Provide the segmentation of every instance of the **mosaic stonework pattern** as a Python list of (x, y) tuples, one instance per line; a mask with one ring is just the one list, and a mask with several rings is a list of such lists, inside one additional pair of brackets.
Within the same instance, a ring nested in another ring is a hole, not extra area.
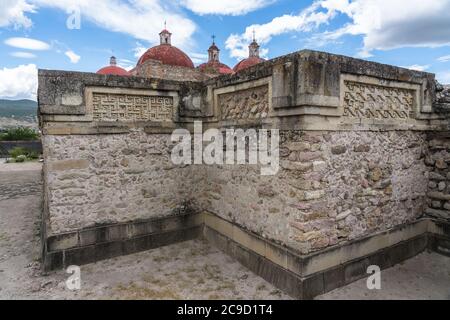
[(93, 115), (94, 121), (159, 121), (172, 120), (173, 101), (172, 97), (138, 95), (103, 93), (93, 93), (93, 97), (92, 101), (93, 105)]
[(236, 119), (254, 119), (265, 118), (268, 116), (269, 108), (269, 88), (267, 84), (263, 86), (257, 87), (245, 90), (238, 91), (222, 94), (218, 96), (218, 105), (221, 111), (222, 117), (223, 120)]
[(410, 118), (414, 108), (415, 91), (408, 89), (387, 87), (350, 81), (344, 81), (344, 117), (374, 119), (406, 119)]

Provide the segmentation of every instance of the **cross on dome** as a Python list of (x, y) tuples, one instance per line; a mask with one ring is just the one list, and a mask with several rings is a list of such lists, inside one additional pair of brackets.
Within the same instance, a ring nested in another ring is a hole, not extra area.
[(259, 45), (256, 41), (256, 33), (254, 29), (253, 32), (253, 40), (251, 44), (249, 46), (249, 57), (255, 57), (259, 58), (259, 50), (260, 46)]
[(208, 50), (208, 54), (209, 58), (208, 61), (211, 62), (219, 62), (219, 57), (220, 49), (216, 46), (215, 41), (216, 36), (214, 35), (212, 35), (212, 40), (213, 40), (212, 44)]

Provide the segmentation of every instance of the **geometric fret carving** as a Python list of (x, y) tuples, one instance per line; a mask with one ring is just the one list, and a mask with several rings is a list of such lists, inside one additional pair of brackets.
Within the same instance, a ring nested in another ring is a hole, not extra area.
[(173, 97), (161, 96), (151, 96), (127, 94), (123, 94), (103, 93), (93, 92), (92, 101), (94, 121), (159, 121), (170, 120), (172, 119), (173, 101)]
[(396, 88), (345, 80), (344, 83), (344, 117), (375, 119), (386, 119), (390, 118), (397, 119), (409, 119), (413, 114), (414, 108), (415, 90), (400, 88)]

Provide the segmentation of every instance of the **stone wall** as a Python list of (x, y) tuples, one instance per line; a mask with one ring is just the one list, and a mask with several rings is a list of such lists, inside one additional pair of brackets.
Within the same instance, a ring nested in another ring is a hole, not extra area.
[(428, 174), (424, 159), (426, 148), (425, 134), (417, 132), (309, 132), (292, 130), (281, 132), (280, 161), (282, 166), (276, 176), (261, 177), (258, 166), (233, 166), (207, 167), (207, 177), (203, 203), (204, 209), (260, 235), (305, 253), (359, 238), (411, 222), (422, 216), (426, 205), (427, 179)]
[(110, 76), (41, 70), (39, 80), (39, 116), (43, 135), (42, 139), (44, 159), (44, 239), (54, 236), (93, 227), (140, 221), (189, 213), (193, 205), (192, 195), (197, 190), (192, 185), (198, 178), (193, 176), (194, 167), (173, 165), (170, 157), (173, 144), (170, 139), (170, 134), (175, 127), (174, 122), (179, 116), (178, 108), (186, 106), (180, 97), (181, 93), (196, 89), (195, 85), (182, 84), (154, 79)]
[[(415, 221), (426, 213), (446, 214), (448, 185), (441, 183), (447, 167), (447, 139), (427, 137), (427, 133), (449, 131), (446, 116), (435, 112), (433, 108), (437, 99), (434, 75), (320, 52), (303, 51), (257, 65), (238, 73), (207, 80), (192, 78), (187, 72), (185, 82), (133, 77), (120, 77), (68, 72), (39, 71), (39, 107), (41, 128), (43, 132), (46, 236), (81, 230), (93, 226), (137, 221), (189, 212), (211, 212), (250, 231), (302, 253), (307, 253), (344, 243)], [(249, 165), (196, 165), (174, 166), (170, 160), (171, 149), (170, 134), (177, 128), (192, 129), (195, 120), (202, 120), (205, 128), (254, 128), (279, 129), (281, 137), (280, 156), (280, 171), (274, 176), (260, 176), (260, 167)]]
[(170, 135), (164, 134), (149, 134), (137, 129), (128, 134), (104, 135), (48, 135), (43, 138), (45, 161), (45, 174), (48, 202), (48, 234), (52, 235), (94, 226), (141, 220), (184, 213), (195, 191), (192, 183), (196, 178), (192, 176), (192, 170), (188, 167), (178, 167), (172, 164), (170, 157), (171, 148)]
[(429, 149), (426, 159), (426, 163), (430, 172), (429, 172), (428, 195), (427, 207), (425, 211), (431, 217), (450, 221), (450, 172), (449, 168), (450, 164), (450, 136), (446, 133), (430, 133), (427, 138), (428, 138)]

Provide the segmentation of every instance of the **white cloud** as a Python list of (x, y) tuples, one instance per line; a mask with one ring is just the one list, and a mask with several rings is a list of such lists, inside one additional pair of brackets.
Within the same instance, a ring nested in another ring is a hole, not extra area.
[(231, 56), (241, 58), (246, 56), (246, 47), (251, 38), (252, 29), (256, 29), (257, 37), (263, 45), (269, 42), (273, 36), (291, 32), (308, 32), (316, 30), (320, 26), (328, 23), (337, 16), (345, 17), (349, 19), (348, 23), (334, 30), (328, 31), (313, 36), (320, 40), (322, 44), (336, 40), (345, 35), (363, 36), (363, 44), (358, 56), (363, 57), (370, 57), (373, 50), (387, 50), (404, 47), (436, 47), (450, 45), (450, 0), (444, 0), (352, 0), (317, 0), (298, 14), (282, 15), (265, 24), (254, 25), (247, 27), (244, 33), (240, 35), (232, 34), (227, 41), (227, 47), (231, 52)]
[(37, 76), (38, 70), (35, 64), (30, 64), (26, 65), (20, 65), (14, 68), (6, 68), (0, 69), (0, 97), (4, 98), (17, 99), (31, 99), (36, 100), (37, 90), (38, 84), (38, 80)]
[(16, 37), (12, 38), (9, 38), (4, 41), (5, 44), (16, 48), (31, 50), (46, 50), (50, 49), (50, 45), (45, 42), (38, 40), (30, 38)]
[(9, 54), (12, 56), (18, 58), (22, 58), (29, 59), (36, 58), (36, 55), (32, 53), (28, 52), (23, 52), (19, 51), (21, 52), (13, 52)]
[(362, 53), (370, 54), (372, 50), (387, 50), (404, 47), (438, 47), (450, 44), (450, 0), (430, 0), (426, 1), (418, 0), (356, 0), (352, 1), (344, 0), (324, 0), (320, 2), (321, 7), (346, 15), (352, 22), (327, 34), (338, 38), (344, 35), (363, 35), (363, 44)]
[(423, 65), (413, 64), (415, 65), (407, 66), (403, 66), (403, 68), (405, 68), (418, 71), (424, 71), (430, 68), (430, 65)]
[(24, 13), (35, 13), (35, 7), (24, 0), (0, 0), (0, 8), (1, 6), (0, 15), (0, 27), (5, 27), (12, 26), (17, 29), (21, 27), (28, 28), (32, 26), (32, 21)]
[(162, 0), (135, 0), (129, 1), (107, 0), (28, 0), (28, 2), (33, 4), (37, 7), (49, 7), (58, 9), (67, 12), (74, 8), (80, 9), (81, 17), (81, 28), (84, 20), (89, 21), (104, 29), (114, 32), (118, 32), (130, 35), (138, 39), (147, 41), (153, 44), (159, 42), (159, 33), (162, 29), (166, 19), (168, 28), (173, 34), (173, 44), (181, 47), (188, 48), (193, 44), (192, 36), (196, 29), (195, 23), (183, 15), (175, 5)]
[(437, 60), (437, 61), (442, 62), (450, 62), (450, 55), (446, 55), (446, 56), (439, 57)]
[(81, 58), (81, 57), (71, 50), (67, 50), (64, 54), (70, 59), (70, 62), (74, 64), (78, 63)]
[(118, 66), (126, 70), (126, 71), (130, 71), (136, 66), (134, 65), (128, 65), (120, 64), (119, 62)]
[(436, 74), (436, 78), (440, 83), (445, 84), (449, 84), (450, 86), (450, 71), (443, 71), (445, 72), (440, 72)]
[(180, 2), (182, 6), (183, 6), (197, 14), (202, 15), (214, 14), (215, 15), (231, 15), (235, 16), (239, 15), (243, 15), (256, 10), (267, 6), (276, 1), (274, 0), (254, 0), (250, 1), (236, 0), (214, 0), (210, 1), (200, 0), (181, 0)]
[(318, 34), (323, 38), (324, 42), (333, 41), (345, 35), (363, 35), (363, 46), (357, 54), (358, 57), (365, 58), (373, 56), (372, 50), (388, 50), (405, 47), (436, 47), (450, 45), (450, 1), (446, 0), (410, 0), (406, 1), (400, 0), (324, 0), (319, 2), (321, 7), (347, 16), (351, 22), (338, 29)]
[(265, 24), (256, 24), (248, 26), (243, 34), (231, 34), (226, 41), (226, 48), (230, 50), (230, 56), (238, 58), (244, 58), (248, 56), (248, 46), (252, 39), (253, 35), (253, 31), (255, 31), (258, 42), (262, 45), (267, 44), (275, 36), (291, 32), (308, 32), (321, 25), (328, 22), (334, 14), (334, 11), (330, 10), (326, 12), (318, 11), (320, 7), (319, 3), (317, 2), (305, 9), (297, 15), (285, 15), (275, 18), (271, 21)]
[(139, 58), (149, 49), (139, 42), (136, 42), (136, 46), (133, 50), (134, 53), (134, 57)]
[(198, 53), (190, 53), (189, 56), (195, 65), (196, 64), (200, 64), (206, 62), (207, 62), (208, 58), (208, 54)]
[(117, 59), (117, 65), (122, 68), (128, 71), (132, 70), (135, 66), (135, 62), (131, 61), (127, 59), (119, 59), (121, 58)]

